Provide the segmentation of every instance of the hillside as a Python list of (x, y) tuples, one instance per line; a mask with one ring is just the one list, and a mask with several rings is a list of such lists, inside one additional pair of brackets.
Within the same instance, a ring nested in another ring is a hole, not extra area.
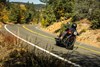
[(40, 13), (39, 10), (40, 10), (46, 5), (40, 4), (29, 3), (15, 2), (9, 2), (11, 3), (7, 3), (7, 6), (4, 2), (3, 5), (1, 2), (0, 5), (0, 22), (7, 23), (7, 24), (10, 23), (15, 23), (13, 24), (21, 23), (19, 24), (27, 23), (27, 24), (31, 22), (35, 23), (38, 22), (38, 18), (40, 14), (38, 13)]
[(67, 19), (69, 20), (65, 20), (60, 22), (54, 23), (54, 24), (49, 26), (46, 28), (41, 28), (44, 30), (51, 33), (58, 34), (60, 33), (53, 33), (57, 30), (60, 29), (62, 24), (65, 24), (71, 20), (72, 18)]
[[(78, 24), (78, 25), (77, 29), (80, 34), (81, 32), (80, 36), (77, 37), (77, 41), (87, 44), (91, 46), (98, 47), (100, 48), (100, 29), (92, 30), (90, 29), (91, 23), (90, 25), (91, 22), (86, 19), (82, 19), (84, 20), (81, 20), (77, 22)], [(54, 33), (54, 31), (60, 28), (62, 23), (65, 23), (71, 20), (69, 19), (64, 21), (56, 23), (55, 23), (52, 25), (46, 28), (42, 28), (43, 30), (51, 33), (59, 35), (59, 33)]]
[(80, 22), (78, 25), (78, 29), (77, 27), (78, 32), (81, 32), (80, 36), (77, 37), (77, 41), (79, 41), (83, 43), (87, 44), (91, 46), (99, 47), (100, 49), (100, 29), (97, 29), (93, 30), (90, 28), (91, 24), (90, 25), (91, 22), (86, 19), (84, 19), (78, 22)]
[[(29, 3), (30, 4), (30, 5), (34, 5), (35, 9), (38, 10), (42, 9), (42, 8), (46, 6), (43, 4), (39, 4)], [(25, 4), (29, 4), (28, 3), (18, 2), (11, 2), (11, 3), (16, 4), (20, 4), (27, 5)]]
[(40, 10), (44, 7), (46, 6), (43, 4), (34, 4), (34, 6), (36, 10)]

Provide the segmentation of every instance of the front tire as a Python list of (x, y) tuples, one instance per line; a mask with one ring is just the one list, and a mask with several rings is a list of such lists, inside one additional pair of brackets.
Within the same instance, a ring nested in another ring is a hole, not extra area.
[(76, 37), (74, 36), (72, 36), (67, 39), (65, 39), (64, 45), (65, 45), (67, 49), (69, 49), (73, 50), (74, 46), (74, 44)]

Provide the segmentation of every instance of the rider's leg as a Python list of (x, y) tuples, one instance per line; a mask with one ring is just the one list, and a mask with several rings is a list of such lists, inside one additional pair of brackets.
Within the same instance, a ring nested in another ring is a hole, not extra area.
[(58, 37), (60, 38), (62, 36), (62, 32), (61, 32)]
[(67, 32), (65, 31), (62, 35), (61, 40), (63, 40), (66, 36)]

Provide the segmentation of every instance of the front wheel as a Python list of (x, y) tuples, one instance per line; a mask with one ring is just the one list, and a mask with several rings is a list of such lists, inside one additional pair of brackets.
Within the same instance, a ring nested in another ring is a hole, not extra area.
[(64, 45), (65, 45), (67, 49), (69, 49), (73, 50), (74, 46), (74, 43), (76, 39), (76, 36), (72, 36), (66, 39), (65, 40)]

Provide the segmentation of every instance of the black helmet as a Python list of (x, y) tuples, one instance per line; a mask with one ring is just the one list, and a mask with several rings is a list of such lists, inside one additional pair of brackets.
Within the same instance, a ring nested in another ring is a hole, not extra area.
[(72, 28), (77, 28), (77, 24), (75, 23), (73, 23), (72, 26)]

